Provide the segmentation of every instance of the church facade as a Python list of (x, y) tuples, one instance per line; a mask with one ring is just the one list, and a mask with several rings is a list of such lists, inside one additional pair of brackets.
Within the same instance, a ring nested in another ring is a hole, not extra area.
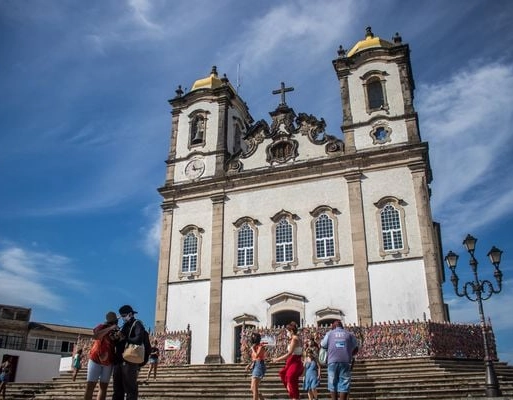
[(340, 47), (333, 65), (340, 85), (343, 140), (325, 133), (325, 121), (307, 113), (297, 113), (286, 104), (286, 85), (275, 91), (282, 98), (269, 121), (254, 121), (245, 102), (240, 98), (226, 77), (219, 78), (215, 66), (208, 77), (197, 80), (187, 94), (179, 87), (170, 103), (172, 107), (171, 141), (164, 186), (160, 188), (163, 212), (156, 309), (156, 330), (183, 330), (188, 324), (192, 332), (191, 363), (238, 362), (241, 327), (250, 325), (272, 327), (295, 321), (300, 325), (320, 325), (338, 318), (349, 324), (365, 325), (384, 321), (417, 320), (447, 321), (448, 317), (442, 294), (443, 272), (439, 228), (432, 220), (430, 201), (431, 174), (427, 144), (421, 140), (416, 112), (413, 103), (414, 84), (408, 47), (397, 34), (390, 42), (376, 37), (368, 27), (365, 38), (347, 52)]

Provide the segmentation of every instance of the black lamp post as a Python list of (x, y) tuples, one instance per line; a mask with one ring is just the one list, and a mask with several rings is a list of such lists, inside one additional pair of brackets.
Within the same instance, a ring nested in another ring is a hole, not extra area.
[(456, 274), (455, 270), (459, 256), (451, 251), (446, 255), (445, 260), (451, 272), (451, 281), (454, 287), (455, 293), (460, 297), (465, 297), (469, 300), (478, 303), (478, 307), (484, 347), (484, 359), (486, 370), (486, 375), (485, 392), (488, 397), (496, 397), (501, 396), (501, 393), (498, 381), (494, 368), (493, 361), (490, 356), (488, 339), (483, 308), (483, 301), (488, 299), (495, 293), (499, 293), (502, 288), (502, 273), (499, 267), (501, 259), (502, 251), (494, 246), (492, 248), (487, 255), (494, 267), (494, 275), (498, 288), (494, 288), (493, 284), (488, 280), (480, 280), (477, 273), (478, 262), (474, 255), (477, 239), (468, 234), (463, 243), (470, 256), (470, 264), (473, 274), (474, 280), (464, 283), (460, 293), (458, 286), (459, 278)]

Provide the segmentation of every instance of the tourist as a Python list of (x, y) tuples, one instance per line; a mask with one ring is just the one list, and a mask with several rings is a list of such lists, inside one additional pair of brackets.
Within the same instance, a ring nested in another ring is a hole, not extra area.
[(147, 380), (149, 380), (152, 372), (153, 372), (154, 381), (155, 379), (156, 381), (157, 370), (159, 359), (159, 354), (158, 341), (154, 340), (153, 346), (151, 347), (151, 351), (149, 357), (149, 368), (147, 376)]
[(252, 362), (246, 367), (246, 371), (251, 370), (252, 374), (251, 383), (251, 390), (253, 395), (252, 400), (264, 400), (264, 396), (259, 392), (259, 386), (261, 381), (265, 375), (266, 369), (265, 361), (266, 353), (264, 345), (261, 344), (261, 336), (259, 333), (253, 332), (250, 339), (252, 345), (251, 348), (251, 358)]
[(303, 372), (303, 364), (301, 359), (303, 351), (300, 340), (297, 334), (298, 330), (296, 322), (291, 322), (286, 326), (287, 336), (289, 339), (288, 349), (287, 353), (279, 357), (273, 359), (272, 361), (275, 362), (286, 360), (286, 365), (279, 371), (280, 378), (288, 393), (290, 399), (295, 400), (299, 400), (299, 378)]
[(9, 357), (1, 364), (0, 369), (0, 392), (2, 395), (2, 399), (5, 400), (7, 383), (9, 382), (11, 371), (12, 365), (12, 361), (11, 357)]
[(315, 358), (318, 358), (319, 351), (320, 349), (319, 345), (316, 340), (314, 335), (311, 335), (307, 343), (307, 345), (305, 351), (308, 352), (308, 350), (311, 350)]
[(339, 396), (339, 400), (347, 400), (349, 395), (351, 380), (351, 373), (353, 357), (358, 351), (358, 346), (357, 341), (354, 335), (343, 328), (341, 320), (335, 320), (332, 325), (332, 330), (326, 333), (325, 337), (321, 340), (321, 347), (328, 349), (327, 350), (328, 389), (332, 400), (337, 400), (337, 392)]
[(113, 391), (112, 400), (125, 400), (125, 395), (127, 400), (138, 400), (138, 383), (137, 381), (140, 365), (123, 360), (123, 352), (127, 344), (144, 345), (144, 333), (145, 329), (141, 321), (135, 319), (136, 311), (129, 305), (124, 305), (119, 309), (119, 313), (124, 322), (119, 339), (115, 345), (115, 358), (113, 370)]
[(83, 350), (82, 349), (78, 349), (74, 356), (72, 358), (72, 369), (73, 367), (72, 381), (75, 381), (78, 373), (81, 368), (82, 358), (82, 354)]
[(304, 368), (305, 374), (303, 382), (303, 390), (307, 391), (309, 400), (317, 400), (318, 393), (317, 389), (320, 383), (321, 373), (321, 366), (318, 361), (313, 349), (309, 349), (306, 351), (306, 355), (304, 363)]
[(118, 337), (119, 332), (118, 323), (118, 318), (115, 312), (107, 312), (105, 322), (98, 325), (93, 329), (93, 344), (89, 353), (89, 358), (87, 368), (86, 389), (84, 397), (85, 400), (92, 400), (94, 391), (97, 383), (99, 380), (99, 389), (96, 400), (105, 400), (106, 398), (108, 385), (111, 378), (114, 359), (114, 344)]

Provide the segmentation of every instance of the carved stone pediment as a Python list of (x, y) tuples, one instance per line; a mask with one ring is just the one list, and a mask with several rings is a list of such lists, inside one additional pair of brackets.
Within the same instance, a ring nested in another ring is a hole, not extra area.
[(311, 143), (319, 145), (326, 144), (325, 148), (326, 154), (341, 152), (344, 148), (343, 142), (339, 139), (331, 135), (326, 134), (325, 130), (326, 124), (324, 119), (322, 117), (319, 121), (315, 116), (304, 113), (300, 113), (296, 119), (296, 123), (298, 126), (297, 133), (307, 136)]
[(271, 125), (270, 134), (272, 138), (278, 135), (282, 136), (285, 135), (290, 136), (296, 133), (296, 129), (294, 125), (294, 121), (296, 116), (293, 110), (287, 107), (279, 108), (271, 114), (273, 121)]
[[(300, 113), (297, 117), (293, 109), (284, 104), (280, 104), (274, 111), (270, 112), (272, 119), (271, 127), (264, 119), (259, 121), (248, 129), (244, 139), (243, 151), (239, 154), (234, 154), (226, 164), (226, 171), (230, 174), (235, 174), (243, 170), (242, 160), (251, 157), (256, 151), (259, 145), (266, 142), (266, 162), (270, 164), (283, 164), (296, 159), (299, 155), (299, 142), (293, 136), (298, 135), (306, 136), (313, 145), (325, 145), (325, 154), (330, 155), (338, 154), (344, 151), (343, 141), (325, 133), (326, 124), (323, 118), (319, 119), (312, 115)], [(270, 144), (268, 139), (272, 139)]]

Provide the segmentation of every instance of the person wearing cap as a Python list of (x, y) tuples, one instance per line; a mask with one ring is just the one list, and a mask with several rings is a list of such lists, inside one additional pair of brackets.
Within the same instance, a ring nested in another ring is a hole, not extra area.
[(105, 323), (98, 324), (93, 330), (93, 337), (94, 341), (90, 351), (87, 369), (87, 380), (86, 389), (84, 397), (85, 400), (92, 400), (94, 390), (99, 380), (99, 389), (96, 400), (105, 400), (106, 398), (108, 385), (111, 377), (114, 359), (114, 344), (119, 331), (118, 324), (118, 318), (115, 312), (110, 311), (106, 315)]
[(113, 391), (112, 400), (125, 400), (125, 395), (127, 400), (138, 400), (138, 385), (137, 381), (140, 365), (128, 362), (124, 360), (122, 354), (127, 344), (132, 344), (143, 345), (145, 329), (141, 321), (135, 319), (136, 311), (129, 305), (123, 305), (119, 310), (119, 314), (124, 323), (121, 329), (119, 340), (115, 343), (115, 357), (113, 371)]
[(341, 320), (335, 320), (332, 324), (332, 328), (324, 337), (321, 342), (321, 347), (327, 349), (328, 388), (332, 400), (337, 400), (337, 392), (339, 396), (339, 400), (347, 400), (349, 395), (351, 380), (351, 371), (353, 358), (358, 351), (358, 344), (354, 335), (350, 332), (344, 329)]

